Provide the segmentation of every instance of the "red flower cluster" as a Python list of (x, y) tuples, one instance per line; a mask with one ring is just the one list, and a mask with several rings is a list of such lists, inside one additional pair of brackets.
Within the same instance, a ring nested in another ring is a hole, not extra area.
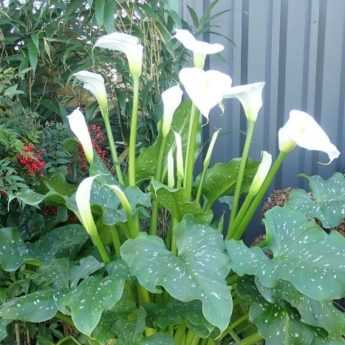
[[(96, 124), (93, 124), (89, 126), (89, 130), (94, 150), (98, 155), (105, 163), (107, 166), (108, 164), (108, 153), (105, 148), (106, 142), (106, 138), (102, 130), (101, 126), (100, 126)], [(80, 167), (83, 172), (87, 171), (88, 167), (87, 161), (82, 149), (80, 145), (79, 150), (81, 159), (80, 163)]]
[(38, 150), (36, 149), (34, 145), (30, 143), (31, 144), (28, 144), (24, 145), (22, 152), (17, 155), (17, 160), (21, 166), (22, 165), (25, 168), (28, 174), (32, 176), (37, 175), (42, 175), (45, 167), (45, 161), (43, 160), (42, 153)]

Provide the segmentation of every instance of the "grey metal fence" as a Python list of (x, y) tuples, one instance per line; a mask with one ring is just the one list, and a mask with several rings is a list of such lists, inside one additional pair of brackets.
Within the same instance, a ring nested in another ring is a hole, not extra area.
[[(220, 0), (215, 11), (230, 10), (214, 22), (219, 26), (216, 30), (231, 39), (233, 44), (219, 36), (213, 35), (209, 37), (210, 41), (223, 43), (226, 48), (222, 56), (210, 59), (210, 67), (224, 71), (232, 76), (234, 84), (241, 84), (258, 81), (266, 81), (265, 94), (265, 104), (258, 120), (252, 156), (258, 158), (261, 150), (265, 149), (273, 154), (277, 154), (277, 132), (286, 120), (290, 109), (301, 109), (312, 114), (327, 132), (343, 153), (340, 159), (329, 166), (322, 166), (317, 162), (328, 160), (321, 155), (298, 149), (290, 155), (277, 179), (276, 187), (303, 184), (302, 179), (297, 176), (298, 173), (317, 174), (327, 177), (337, 170), (345, 172), (345, 0)], [(210, 130), (223, 127), (223, 135), (218, 143), (215, 155), (215, 159), (224, 161), (239, 154), (245, 128), (245, 119), (237, 102), (228, 101), (224, 116), (217, 112), (210, 118)], [(181, 11), (188, 20), (186, 1), (199, 13), (203, 13), (210, 0), (184, 0)]]

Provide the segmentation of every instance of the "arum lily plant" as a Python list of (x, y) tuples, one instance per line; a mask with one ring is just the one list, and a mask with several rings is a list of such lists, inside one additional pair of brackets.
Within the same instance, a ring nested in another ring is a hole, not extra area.
[[(277, 207), (266, 213), (264, 220), (266, 231), (264, 240), (250, 247), (241, 240), (285, 158), (297, 147), (325, 152), (331, 162), (341, 154), (312, 116), (300, 111), (292, 110), (289, 119), (278, 133), (279, 155), (273, 160), (271, 153), (263, 151), (260, 164), (248, 158), (256, 123), (261, 118), (263, 83), (232, 87), (231, 77), (218, 71), (204, 71), (204, 63), (207, 55), (221, 52), (222, 46), (198, 41), (186, 30), (178, 30), (175, 37), (193, 53), (195, 66), (183, 68), (179, 75), (180, 83), (162, 93), (163, 111), (156, 140), (152, 145), (137, 152), (138, 99), (142, 64), (142, 46), (136, 37), (115, 33), (99, 38), (95, 46), (119, 51), (126, 54), (134, 88), (128, 166), (120, 165), (110, 127), (107, 131), (110, 145), (114, 150), (114, 164), (120, 171), (108, 171), (94, 152), (83, 114), (77, 109), (68, 118), (70, 127), (82, 146), (90, 167), (90, 176), (82, 180), (75, 192), (64, 193), (51, 182), (48, 195), (35, 195), (35, 203), (57, 200), (77, 216), (93, 246), (82, 243), (78, 261), (71, 269), (71, 279), (45, 292), (44, 306), (32, 315), (27, 311), (39, 303), (30, 295), (6, 302), (0, 309), (0, 320), (46, 321), (52, 318), (63, 320), (83, 334), (83, 341), (92, 345), (120, 344), (137, 345), (178, 345), (259, 344), (344, 345), (345, 317), (332, 302), (345, 296), (345, 239), (335, 232), (324, 231), (340, 224), (344, 220), (345, 202), (336, 190), (345, 195), (345, 178), (340, 173), (328, 180), (309, 176), (312, 194), (297, 189), (284, 207)], [(211, 138), (198, 177), (194, 162), (201, 153), (200, 132), (201, 115), (208, 119), (210, 112), (228, 98), (237, 100), (242, 104), (248, 127), (242, 157), (223, 163), (212, 164), (212, 155), (221, 130), (215, 131)], [(109, 117), (105, 87), (101, 76), (84, 71), (75, 75), (97, 99), (106, 125)], [(6, 262), (0, 248), (0, 265), (13, 272), (37, 256), (33, 250), (21, 250), (20, 258)], [(213, 206), (228, 199), (233, 200), (226, 214), (219, 218)], [(91, 255), (93, 266), (85, 265), (85, 255)]]

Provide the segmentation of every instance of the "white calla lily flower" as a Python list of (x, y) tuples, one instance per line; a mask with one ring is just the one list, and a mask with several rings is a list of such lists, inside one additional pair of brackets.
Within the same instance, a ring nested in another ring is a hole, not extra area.
[(71, 113), (71, 114), (67, 116), (71, 130), (77, 138), (82, 146), (85, 156), (89, 163), (93, 162), (94, 154), (93, 147), (91, 139), (86, 121), (84, 116), (78, 108)]
[(258, 114), (261, 109), (263, 104), (262, 93), (265, 83), (263, 82), (258, 82), (250, 84), (237, 86), (233, 87), (227, 94), (226, 92), (225, 98), (236, 98), (240, 101), (245, 112), (246, 116), (249, 121), (255, 122), (257, 118)]
[(328, 165), (335, 159), (339, 157), (340, 153), (336, 146), (331, 142), (328, 136), (312, 116), (302, 111), (296, 110), (292, 110), (289, 115), (289, 118), (285, 125), (279, 130), (279, 149), (283, 152), (290, 152), (297, 146), (310, 150), (320, 151), (326, 153), (329, 158)]
[(95, 47), (98, 47), (122, 52), (126, 55), (129, 65), (130, 72), (134, 78), (139, 78), (142, 72), (143, 56), (143, 47), (137, 37), (127, 34), (119, 32), (114, 32), (109, 34), (102, 36), (96, 41)]
[(195, 39), (195, 38), (190, 31), (183, 29), (177, 29), (174, 37), (187, 49), (193, 52), (194, 58), (194, 63), (195, 67), (203, 68), (206, 56), (209, 55), (216, 54), (224, 50), (224, 46), (220, 44), (216, 43), (213, 44)]
[(183, 68), (179, 74), (179, 78), (191, 100), (201, 113), (204, 116), (208, 119), (209, 114), (212, 109), (223, 101), (225, 95), (230, 92), (232, 81), (231, 77), (221, 72), (214, 70), (204, 71), (197, 68)]
[(94, 239), (98, 234), (96, 225), (92, 214), (90, 202), (92, 185), (94, 181), (97, 176), (93, 176), (84, 179), (79, 185), (75, 196), (78, 212), (79, 217), (80, 221), (90, 236)]
[(272, 155), (266, 151), (262, 151), (262, 158), (255, 175), (252, 181), (251, 185), (249, 189), (249, 194), (253, 195), (257, 194), (265, 180), (269, 172), (272, 165)]
[(174, 132), (175, 137), (176, 153), (176, 169), (178, 178), (182, 181), (184, 178), (184, 165), (183, 152), (182, 139), (181, 135), (177, 132)]
[(176, 110), (180, 104), (182, 99), (183, 93), (183, 92), (178, 84), (168, 89), (162, 93), (162, 97), (164, 108), (162, 127), (162, 133), (163, 137), (165, 137), (169, 134), (171, 127), (173, 116)]
[(83, 70), (79, 72), (72, 74), (76, 79), (83, 83), (83, 87), (89, 91), (97, 99), (102, 111), (103, 109), (106, 113), (108, 110), (107, 94), (105, 87), (104, 79), (101, 75), (96, 73)]

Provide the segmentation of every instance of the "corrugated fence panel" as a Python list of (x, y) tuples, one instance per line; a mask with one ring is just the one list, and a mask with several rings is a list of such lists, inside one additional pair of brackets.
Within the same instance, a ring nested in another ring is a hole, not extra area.
[[(345, 170), (345, 35), (345, 0), (219, 0), (214, 12), (230, 10), (216, 20), (217, 30), (231, 39), (232, 43), (216, 34), (205, 37), (213, 42), (220, 42), (226, 46), (222, 57), (212, 57), (209, 63), (210, 67), (230, 74), (235, 85), (265, 80), (266, 84), (264, 97), (265, 104), (258, 120), (252, 153), (253, 158), (259, 158), (261, 150), (265, 149), (277, 155), (277, 132), (287, 119), (289, 110), (298, 108), (313, 114), (343, 153), (343, 157), (328, 167), (317, 163), (328, 159), (323, 155), (298, 149), (289, 156), (277, 179), (275, 187), (303, 185), (303, 180), (297, 176), (301, 171), (310, 174), (320, 174), (326, 178), (336, 170)], [(213, 113), (209, 124), (211, 132), (218, 128), (223, 128), (222, 135), (216, 149), (215, 160), (225, 160), (239, 155), (243, 142), (246, 123), (238, 103), (234, 101), (227, 101), (225, 114), (221, 115), (220, 110)], [(188, 20), (187, 3), (201, 14), (211, 0), (185, 0), (182, 7), (184, 16)]]

